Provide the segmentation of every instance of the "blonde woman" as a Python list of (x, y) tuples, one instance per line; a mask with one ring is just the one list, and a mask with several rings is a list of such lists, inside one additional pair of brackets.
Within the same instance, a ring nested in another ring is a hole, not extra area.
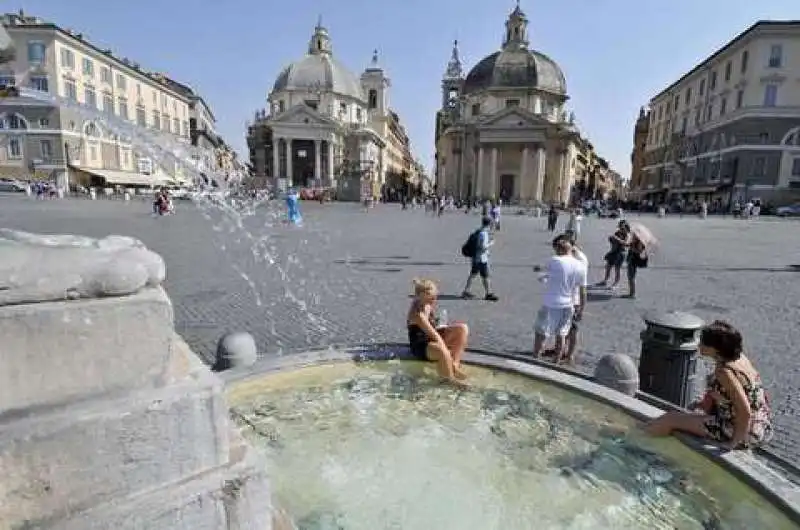
[(463, 323), (455, 323), (451, 325), (439, 326), (435, 313), (437, 303), (438, 289), (434, 281), (427, 279), (415, 279), (413, 283), (414, 289), (414, 297), (407, 315), (407, 325), (410, 350), (413, 356), (424, 361), (436, 362), (439, 375), (449, 382), (458, 382), (466, 378), (466, 374), (461, 370), (461, 358), (467, 345), (468, 331), (467, 325)]

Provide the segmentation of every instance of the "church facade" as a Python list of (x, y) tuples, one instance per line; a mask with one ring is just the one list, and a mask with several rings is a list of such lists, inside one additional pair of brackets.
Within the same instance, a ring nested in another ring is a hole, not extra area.
[(436, 182), (438, 191), (463, 198), (501, 199), (505, 202), (526, 204), (547, 203), (569, 203), (575, 178), (575, 167), (580, 139), (572, 115), (566, 112), (565, 105), (569, 98), (564, 74), (553, 60), (528, 46), (528, 20), (518, 5), (507, 19), (502, 48), (479, 61), (465, 77), (456, 41), (442, 83), (442, 105), (436, 116)]
[(320, 21), (315, 28), (304, 57), (290, 64), (279, 73), (267, 98), (268, 107), (256, 113), (255, 121), (248, 127), (248, 142), (251, 162), (258, 185), (278, 184), (281, 180), (289, 186), (313, 188), (332, 188), (347, 198), (356, 199), (369, 195), (378, 196), (386, 182), (387, 171), (393, 170), (391, 162), (397, 158), (395, 151), (403, 152), (399, 159), (411, 159), (409, 142), (405, 133), (398, 135), (397, 115), (389, 109), (389, 93), (390, 81), (378, 64), (377, 50), (370, 65), (358, 78), (333, 56), (331, 37)]

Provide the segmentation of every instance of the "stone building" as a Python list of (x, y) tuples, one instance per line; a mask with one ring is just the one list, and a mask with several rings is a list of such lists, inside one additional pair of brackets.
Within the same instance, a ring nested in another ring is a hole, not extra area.
[(387, 180), (387, 173), (409, 173), (412, 162), (410, 142), (396, 112), (391, 110), (389, 98), (390, 80), (379, 64), (377, 50), (373, 54), (371, 63), (358, 78), (334, 56), (330, 35), (319, 21), (311, 37), (306, 55), (288, 66), (280, 72), (268, 97), (268, 108), (257, 112), (254, 121), (248, 126), (247, 141), (256, 185), (266, 185), (277, 179), (284, 179), (288, 186), (337, 188), (343, 197), (352, 198), (367, 194), (380, 195)]
[[(173, 161), (154, 159), (153, 155), (102, 125), (108, 120), (118, 120), (169, 141), (188, 145), (190, 141), (190, 121), (195, 93), (161, 74), (148, 72), (135, 62), (95, 45), (84, 35), (21, 12), (2, 15), (2, 22), (17, 50), (16, 59), (0, 67), (0, 85), (31, 89), (42, 94), (41, 98), (21, 97), (0, 99), (0, 173), (7, 177), (51, 179), (64, 186), (72, 179), (86, 177), (95, 185), (157, 185), (182, 179), (181, 170)], [(86, 119), (86, 112), (78, 112), (77, 106), (94, 112), (98, 119)]]
[(527, 203), (540, 202), (567, 203), (570, 199), (578, 150), (578, 134), (572, 119), (564, 109), (568, 98), (565, 76), (559, 66), (546, 55), (528, 47), (528, 20), (518, 5), (506, 20), (502, 49), (483, 58), (464, 77), (456, 41), (442, 83), (442, 107), (436, 118), (436, 182), (439, 190), (460, 197), (502, 198), (507, 201)]
[(629, 198), (634, 199), (639, 199), (643, 196), (644, 173), (643, 168), (645, 160), (645, 155), (649, 133), (650, 115), (649, 111), (643, 107), (640, 112), (635, 124), (633, 138), (633, 149), (631, 155), (631, 176), (629, 186)]
[(706, 200), (728, 205), (737, 200), (760, 199), (765, 202), (780, 204), (800, 199), (800, 62), (800, 21), (759, 21), (737, 36), (650, 100), (649, 128), (646, 145), (642, 188), (644, 198), (658, 202)]

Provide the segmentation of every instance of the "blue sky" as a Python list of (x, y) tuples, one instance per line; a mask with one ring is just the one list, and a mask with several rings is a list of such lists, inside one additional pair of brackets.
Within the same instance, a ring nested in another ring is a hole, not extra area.
[[(440, 79), (450, 55), (453, 38), (458, 38), (466, 68), (499, 48), (507, 16), (516, 0), (304, 0), (300, 2), (269, 0), (238, 0), (229, 3), (207, 0), (16, 0), (3, 1), (3, 11), (20, 9), (84, 33), (91, 41), (141, 63), (144, 68), (165, 73), (196, 88), (215, 110), (220, 133), (240, 152), (246, 153), (245, 126), (255, 109), (263, 107), (268, 92), (281, 68), (304, 53), (319, 14), (332, 35), (335, 55), (358, 74), (369, 64), (373, 48), (380, 51), (381, 63), (392, 79), (391, 105), (397, 110), (411, 137), (415, 153), (429, 169), (433, 162), (434, 114), (440, 104)], [(564, 69), (577, 122), (602, 155), (626, 177), (629, 173), (633, 123), (639, 109), (649, 98), (757, 19), (800, 19), (800, 0), (562, 0), (558, 1), (521, 0), (521, 6), (528, 17), (530, 46), (551, 56)]]

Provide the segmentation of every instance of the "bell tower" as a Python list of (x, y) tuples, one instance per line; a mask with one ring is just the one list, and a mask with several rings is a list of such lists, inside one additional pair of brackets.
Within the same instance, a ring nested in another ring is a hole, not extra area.
[(379, 62), (378, 49), (374, 50), (370, 64), (361, 75), (361, 84), (367, 99), (367, 108), (370, 115), (383, 116), (387, 115), (390, 107), (389, 96), (390, 79), (386, 76), (384, 71)]
[(503, 42), (503, 49), (526, 49), (529, 45), (527, 34), (528, 21), (524, 13), (520, 7), (519, 0), (517, 0), (517, 4), (515, 8), (509, 16), (505, 24), (506, 30)]
[(453, 46), (449, 62), (442, 80), (442, 110), (453, 112), (457, 111), (464, 78), (462, 65), (459, 54), (458, 41), (455, 40)]

